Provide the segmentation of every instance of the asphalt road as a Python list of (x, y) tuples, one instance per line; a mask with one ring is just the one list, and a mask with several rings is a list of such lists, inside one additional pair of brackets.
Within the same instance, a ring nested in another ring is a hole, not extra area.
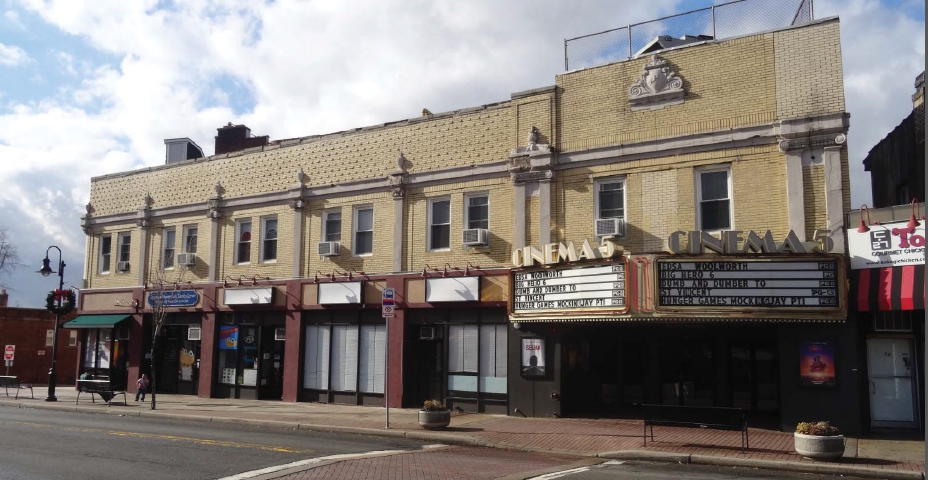
[(200, 423), (186, 423), (163, 419), (151, 419), (0, 407), (0, 479), (8, 480), (31, 479), (91, 479), (96, 480), (142, 478), (147, 480), (174, 479), (214, 479), (311, 458), (339, 454), (389, 450), (418, 450), (422, 443), (409, 440), (338, 434), (328, 434)]

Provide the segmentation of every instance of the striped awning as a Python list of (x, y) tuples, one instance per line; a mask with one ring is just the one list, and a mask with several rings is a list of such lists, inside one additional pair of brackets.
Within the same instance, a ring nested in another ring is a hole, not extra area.
[(856, 306), (857, 311), (867, 311), (914, 310), (925, 309), (925, 264), (920, 265), (911, 265), (873, 269), (863, 269), (854, 271), (852, 278), (855, 283), (852, 287), (852, 297), (849, 303)]

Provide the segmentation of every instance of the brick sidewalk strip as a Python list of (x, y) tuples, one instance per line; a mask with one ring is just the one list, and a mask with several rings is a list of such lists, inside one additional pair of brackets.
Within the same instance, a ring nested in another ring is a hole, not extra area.
[[(754, 462), (758, 468), (778, 468), (819, 473), (842, 473), (851, 468), (877, 478), (881, 475), (917, 479), (924, 478), (925, 463), (908, 458), (863, 458), (851, 453), (837, 462), (818, 462), (804, 458), (793, 452), (793, 433), (751, 428), (750, 433), (750, 450), (742, 454), (739, 432), (673, 427), (654, 427), (654, 440), (643, 446), (641, 420), (617, 419), (524, 418), (481, 414), (453, 414), (450, 428), (440, 432), (422, 430), (417, 423), (417, 409), (391, 409), (391, 429), (384, 430), (384, 410), (380, 408), (310, 403), (287, 403), (251, 400), (207, 399), (180, 395), (158, 394), (158, 410), (152, 411), (149, 403), (115, 404), (111, 407), (89, 402), (74, 406), (75, 392), (66, 386), (58, 389), (59, 402), (52, 404), (39, 400), (45, 396), (45, 387), (35, 387), (37, 399), (0, 399), (0, 406), (11, 406), (97, 413), (204, 421), (219, 423), (261, 425), (274, 427), (387, 436), (399, 436), (431, 442), (472, 446), (486, 446), (557, 454), (631, 459), (656, 456), (665, 460), (699, 463)], [(924, 441), (915, 447), (924, 449)]]

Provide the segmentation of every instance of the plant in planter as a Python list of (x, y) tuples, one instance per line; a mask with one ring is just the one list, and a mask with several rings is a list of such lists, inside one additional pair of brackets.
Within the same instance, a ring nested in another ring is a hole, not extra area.
[(794, 436), (794, 444), (796, 452), (805, 457), (820, 460), (833, 460), (842, 457), (845, 449), (845, 438), (838, 429), (827, 422), (802, 422), (798, 424)]
[(450, 424), (451, 412), (440, 400), (427, 400), (418, 412), (418, 422), (421, 427), (431, 430), (437, 430), (446, 428)]

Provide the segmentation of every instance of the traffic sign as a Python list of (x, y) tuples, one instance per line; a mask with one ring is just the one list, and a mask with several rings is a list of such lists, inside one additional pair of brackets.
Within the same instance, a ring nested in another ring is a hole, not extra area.
[(4, 360), (8, 361), (12, 361), (14, 360), (15, 352), (15, 345), (7, 345), (5, 346), (4, 355)]
[(395, 309), (394, 288), (384, 288), (382, 298), (382, 318), (395, 318)]

